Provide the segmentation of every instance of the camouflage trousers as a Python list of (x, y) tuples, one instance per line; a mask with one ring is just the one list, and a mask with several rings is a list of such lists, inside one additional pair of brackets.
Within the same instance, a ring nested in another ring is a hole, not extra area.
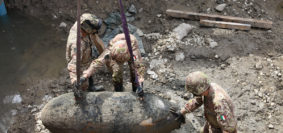
[[(81, 89), (83, 91), (87, 91), (87, 90), (89, 86), (90, 82), (93, 83), (93, 81), (90, 81), (88, 80), (91, 78), (87, 78), (85, 82), (83, 84), (82, 82)], [(77, 79), (77, 77), (76, 73), (70, 73), (70, 74), (71, 83), (74, 84), (74, 83)], [(84, 70), (85, 70), (89, 67), (82, 67), (81, 69), (81, 73), (80, 74), (82, 75)], [(90, 79), (92, 80), (92, 78)]]
[[(111, 62), (111, 66), (113, 70), (112, 78), (114, 87), (116, 88), (114, 89), (121, 87), (123, 87), (123, 78), (124, 64), (122, 63), (118, 63), (112, 60)], [(130, 60), (129, 62), (128, 60), (128, 64), (130, 69), (130, 75), (133, 91), (135, 92), (137, 88), (135, 81), (135, 71), (134, 66), (132, 62), (132, 60)], [(124, 91), (122, 90), (114, 90), (117, 91)]]
[[(222, 128), (214, 128), (214, 127), (210, 125), (208, 121), (206, 121), (205, 125), (201, 128), (200, 133), (222, 133), (224, 132), (220, 129)], [(235, 132), (231, 132), (233, 133), (237, 133), (237, 131), (233, 131)]]

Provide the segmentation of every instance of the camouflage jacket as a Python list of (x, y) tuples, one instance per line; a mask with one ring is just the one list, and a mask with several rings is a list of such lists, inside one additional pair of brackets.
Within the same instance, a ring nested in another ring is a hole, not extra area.
[[(88, 77), (104, 65), (105, 65), (107, 61), (110, 61), (110, 65), (113, 66), (115, 65), (113, 64), (119, 64), (114, 60), (112, 60), (110, 54), (114, 44), (118, 41), (120, 41), (122, 40), (126, 42), (124, 34), (119, 34), (109, 42), (108, 46), (98, 58), (92, 62), (89, 68), (85, 71), (82, 73)], [(138, 46), (137, 41), (133, 35), (130, 35), (132, 45), (134, 60), (134, 64), (135, 64), (134, 68), (136, 69), (139, 82), (142, 83), (144, 80), (144, 75), (145, 67), (142, 62), (141, 54), (140, 54)], [(130, 61), (127, 62), (130, 63)]]
[(203, 104), (204, 104), (204, 112), (206, 120), (208, 121), (212, 128), (220, 128), (224, 132), (234, 132), (236, 131), (237, 121), (234, 112), (234, 105), (232, 100), (230, 97), (222, 87), (215, 83), (211, 83), (212, 88), (211, 86), (209, 93), (207, 97), (206, 98), (205, 96), (203, 101), (202, 97), (196, 97), (188, 101), (189, 102), (185, 105), (185, 109), (189, 112), (192, 112)]
[[(68, 39), (67, 43), (66, 52), (66, 58), (68, 65), (67, 67), (70, 73), (71, 80), (72, 84), (76, 79), (76, 60), (77, 40), (77, 21), (72, 27), (70, 30)], [(82, 72), (82, 71), (87, 69), (91, 63), (92, 61), (92, 46), (95, 46), (91, 37), (89, 36), (83, 37), (81, 36), (81, 74)]]

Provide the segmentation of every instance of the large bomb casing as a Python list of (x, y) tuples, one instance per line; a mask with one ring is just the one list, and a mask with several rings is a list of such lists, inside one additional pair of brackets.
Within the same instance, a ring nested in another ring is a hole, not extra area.
[(174, 105), (168, 101), (152, 94), (145, 93), (145, 101), (139, 101), (137, 94), (130, 92), (82, 92), (82, 100), (76, 101), (73, 93), (68, 93), (55, 98), (45, 105), (41, 115), (42, 121), (45, 127), (53, 133), (124, 133), (168, 133), (175, 129), (180, 128), (181, 123), (175, 120), (175, 116), (169, 112), (169, 108)]

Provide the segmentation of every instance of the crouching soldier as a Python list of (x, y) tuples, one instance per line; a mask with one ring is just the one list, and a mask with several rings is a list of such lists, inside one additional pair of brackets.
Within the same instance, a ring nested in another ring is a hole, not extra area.
[[(207, 76), (201, 72), (194, 72), (189, 74), (186, 78), (185, 85), (185, 90), (189, 91), (195, 95), (194, 99), (189, 100), (183, 109), (179, 110), (172, 106), (170, 112), (177, 116), (176, 120), (181, 120), (183, 123), (185, 120), (184, 115), (192, 112), (198, 108), (202, 105), (204, 105), (204, 113), (206, 121), (205, 126), (201, 129), (201, 133), (236, 133), (237, 131), (236, 127), (237, 123), (236, 118), (234, 112), (234, 105), (232, 100), (230, 97), (222, 87), (215, 83), (211, 83)], [(204, 96), (204, 99), (201, 97)]]
[[(98, 59), (94, 60), (87, 69), (83, 72), (83, 77), (82, 75), (81, 79), (86, 79), (89, 77), (96, 71), (103, 66), (109, 61), (111, 66), (113, 70), (113, 76), (112, 74), (114, 88), (116, 92), (120, 92), (123, 91), (123, 71), (124, 63), (127, 62), (129, 66), (133, 91), (136, 92), (137, 88), (137, 86), (135, 80), (135, 70), (136, 68), (139, 84), (140, 82), (140, 88), (141, 86), (142, 87), (144, 80), (143, 76), (144, 76), (145, 67), (142, 62), (141, 55), (139, 51), (136, 37), (130, 34), (131, 42), (131, 44), (133, 52), (134, 63), (132, 62), (126, 41), (125, 36), (124, 34), (119, 34), (113, 38), (110, 42), (108, 46), (98, 58)], [(143, 91), (138, 93), (140, 95), (139, 96), (143, 95)], [(139, 88), (138, 90), (142, 90), (143, 89)]]

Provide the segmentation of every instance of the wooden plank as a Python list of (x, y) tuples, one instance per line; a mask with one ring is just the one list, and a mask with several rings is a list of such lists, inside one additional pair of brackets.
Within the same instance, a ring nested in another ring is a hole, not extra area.
[(244, 18), (236, 17), (227, 16), (217, 15), (208, 14), (200, 13), (189, 12), (185, 11), (181, 11), (169, 9), (167, 9), (166, 12), (166, 14), (172, 17), (182, 18), (186, 19), (195, 20), (209, 20), (220, 21), (233, 22), (238, 23), (249, 24), (253, 27), (255, 27), (267, 29), (271, 29), (272, 27), (272, 21), (268, 21), (255, 19)]
[[(100, 54), (102, 54), (105, 49), (105, 46), (103, 42), (97, 34), (93, 35), (92, 36), (94, 43)], [(113, 74), (113, 70), (111, 66), (110, 67), (110, 62), (107, 62), (106, 65), (111, 75)]]
[(250, 24), (243, 24), (239, 23), (227, 22), (218, 21), (204, 20), (200, 20), (201, 27), (202, 26), (214, 27), (223, 28), (235, 29), (244, 30), (250, 30), (251, 26)]

